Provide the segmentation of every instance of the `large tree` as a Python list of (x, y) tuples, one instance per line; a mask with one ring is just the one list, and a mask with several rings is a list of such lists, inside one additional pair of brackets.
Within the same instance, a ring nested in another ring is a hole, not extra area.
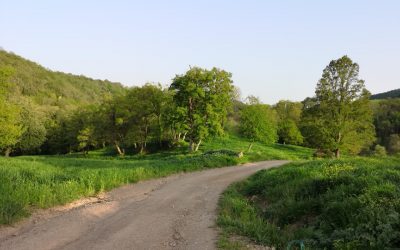
[(372, 123), (372, 112), (369, 103), (370, 94), (365, 88), (363, 80), (359, 79), (359, 65), (355, 63), (347, 56), (343, 56), (337, 60), (332, 60), (328, 66), (323, 71), (322, 77), (318, 82), (315, 93), (315, 98), (308, 99), (303, 103), (304, 107), (302, 120), (303, 134), (310, 145), (322, 149), (334, 152), (336, 157), (339, 157), (342, 150), (351, 153), (358, 153), (362, 148), (371, 144), (374, 140), (374, 127)]
[(239, 127), (241, 135), (249, 139), (250, 143), (248, 149), (250, 151), (254, 142), (257, 141), (268, 143), (272, 143), (276, 142), (277, 138), (277, 134), (276, 113), (268, 105), (262, 104), (253, 104), (251, 105), (247, 105), (243, 107), (240, 113), (240, 123)]
[(175, 92), (174, 97), (174, 101), (176, 105), (176, 109), (181, 119), (182, 127), (187, 128), (187, 137), (189, 141), (191, 151), (196, 151), (203, 140), (210, 135), (217, 135), (223, 133), (223, 126), (229, 109), (232, 103), (233, 87), (231, 77), (231, 73), (215, 68), (208, 70), (197, 67), (193, 67), (183, 75), (177, 75), (173, 80), (170, 89)]
[(133, 87), (128, 91), (125, 102), (127, 112), (127, 116), (125, 119), (128, 123), (129, 128), (128, 133), (128, 142), (136, 146), (138, 145), (142, 154), (150, 141), (157, 143), (161, 146), (164, 128), (163, 119), (164, 108), (168, 100), (167, 92), (162, 89), (161, 85), (148, 83), (141, 87)]

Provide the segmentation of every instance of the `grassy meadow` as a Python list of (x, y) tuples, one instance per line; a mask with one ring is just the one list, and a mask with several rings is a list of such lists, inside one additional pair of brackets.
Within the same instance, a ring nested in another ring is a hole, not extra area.
[(111, 155), (106, 151), (101, 150), (91, 152), (87, 155), (76, 154), (61, 156), (23, 156), (11, 158), (0, 158), (0, 224), (9, 224), (29, 215), (36, 208), (46, 208), (67, 203), (82, 197), (92, 196), (96, 194), (125, 184), (153, 178), (157, 178), (181, 172), (187, 172), (232, 165), (252, 161), (274, 159), (306, 159), (311, 157), (312, 150), (305, 148), (293, 146), (270, 145), (256, 143), (250, 153), (246, 153), (241, 159), (236, 156), (237, 152), (247, 147), (248, 141), (233, 136), (213, 140), (204, 144), (199, 152), (194, 154), (186, 154), (186, 148), (147, 155), (128, 155), (122, 158)]
[(224, 194), (220, 201), (218, 224), (223, 228), (223, 236), (219, 243), (220, 248), (233, 249), (241, 249), (240, 243), (230, 239), (230, 235), (246, 236), (259, 244), (284, 249), (291, 240), (301, 240), (305, 243), (306, 249), (398, 249), (400, 245), (400, 158), (387, 157), (385, 158), (360, 158), (336, 160), (317, 160), (291, 163), (279, 168), (261, 171), (244, 181), (232, 185)]

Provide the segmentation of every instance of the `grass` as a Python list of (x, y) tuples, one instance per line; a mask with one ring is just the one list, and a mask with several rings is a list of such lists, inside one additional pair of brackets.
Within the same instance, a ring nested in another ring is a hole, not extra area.
[(272, 159), (283, 159), (286, 153), (287, 159), (309, 158), (313, 154), (311, 150), (298, 147), (256, 144), (252, 152), (240, 158), (226, 153), (240, 150), (241, 145), (247, 143), (238, 137), (211, 140), (206, 143), (198, 154), (187, 154), (181, 149), (142, 156), (138, 155), (128, 156), (122, 158), (109, 155), (105, 150), (90, 152), (88, 156), (77, 154), (61, 156), (24, 156), (12, 158), (0, 158), (0, 224), (9, 224), (29, 215), (33, 211), (38, 208), (46, 208), (67, 203), (82, 197), (93, 196), (100, 192), (106, 191), (125, 184), (153, 178), (158, 178), (181, 172), (186, 172), (218, 167), (233, 165), (250, 161)]
[(231, 135), (228, 137), (216, 138), (204, 145), (201, 149), (204, 151), (210, 150), (227, 149), (232, 150), (237, 152), (242, 151), (244, 152), (244, 160), (251, 162), (265, 160), (297, 160), (312, 159), (312, 155), (314, 152), (314, 150), (307, 148), (298, 146), (277, 144), (267, 145), (257, 142), (254, 143), (250, 152), (246, 151), (250, 143), (247, 141), (237, 136)]
[(289, 241), (296, 240), (304, 240), (307, 249), (398, 249), (400, 245), (400, 158), (387, 158), (382, 159), (372, 158), (361, 158), (338, 160), (317, 160), (305, 162), (295, 162), (279, 168), (261, 171), (246, 180), (230, 186), (221, 199), (218, 223), (223, 229), (224, 234), (233, 234), (245, 236), (261, 244), (268, 246), (274, 246), (278, 249), (284, 249)]

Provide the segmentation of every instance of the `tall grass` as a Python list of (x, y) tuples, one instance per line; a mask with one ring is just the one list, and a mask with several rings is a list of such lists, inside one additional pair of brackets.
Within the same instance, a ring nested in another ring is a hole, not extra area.
[(318, 160), (307, 162), (295, 162), (279, 168), (259, 172), (250, 178), (232, 186), (225, 192), (220, 202), (220, 211), (218, 222), (226, 232), (247, 236), (260, 243), (282, 249), (292, 240), (305, 240), (308, 249), (387, 249), (400, 247), (400, 158), (358, 158), (342, 160)]
[[(36, 208), (46, 208), (67, 203), (85, 196), (91, 196), (103, 191), (107, 191), (118, 186), (143, 180), (162, 177), (180, 172), (185, 172), (224, 166), (234, 165), (256, 159), (264, 159), (281, 158), (281, 153), (276, 150), (274, 145), (258, 145), (259, 149), (263, 149), (264, 155), (256, 157), (245, 157), (240, 159), (228, 154), (220, 153), (215, 149), (237, 150), (228, 146), (230, 138), (223, 141), (216, 140), (208, 142), (206, 146), (203, 146), (202, 151), (208, 153), (186, 154), (182, 150), (178, 150), (143, 156), (138, 155), (121, 158), (108, 155), (103, 151), (90, 152), (88, 156), (79, 155), (55, 156), (27, 156), (12, 158), (0, 158), (0, 224), (7, 224), (12, 223), (23, 217), (27, 216)], [(296, 157), (292, 156), (292, 151), (288, 148), (288, 158), (307, 157), (311, 155), (307, 150), (298, 153)], [(240, 140), (236, 138), (231, 145), (239, 144)], [(268, 155), (267, 150), (271, 150)]]

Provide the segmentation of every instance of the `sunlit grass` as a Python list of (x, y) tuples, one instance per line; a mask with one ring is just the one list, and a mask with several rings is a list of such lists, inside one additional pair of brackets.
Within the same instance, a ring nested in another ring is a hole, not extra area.
[(200, 152), (193, 154), (188, 154), (184, 148), (147, 155), (134, 155), (122, 157), (113, 156), (106, 150), (102, 150), (91, 152), (87, 155), (77, 154), (61, 156), (24, 156), (12, 158), (0, 158), (0, 224), (8, 224), (28, 215), (36, 208), (46, 208), (67, 203), (85, 196), (92, 196), (122, 185), (148, 179), (162, 177), (180, 172), (186, 172), (237, 164), (250, 161), (272, 159), (287, 159), (308, 158), (312, 154), (309, 149), (287, 146), (281, 149), (275, 145), (255, 144), (253, 153), (247, 154), (242, 158), (216, 151), (223, 149), (229, 152), (241, 151), (240, 146), (247, 143), (239, 138), (226, 138), (218, 139), (205, 143)]
[(219, 225), (223, 227), (226, 233), (232, 233), (246, 236), (262, 244), (283, 249), (290, 240), (304, 240), (308, 249), (383, 249), (400, 247), (400, 158), (388, 158), (379, 159), (375, 158), (362, 158), (339, 160), (317, 160), (306, 162), (295, 162), (279, 168), (261, 171), (244, 181), (233, 185), (225, 192), (220, 202)]

